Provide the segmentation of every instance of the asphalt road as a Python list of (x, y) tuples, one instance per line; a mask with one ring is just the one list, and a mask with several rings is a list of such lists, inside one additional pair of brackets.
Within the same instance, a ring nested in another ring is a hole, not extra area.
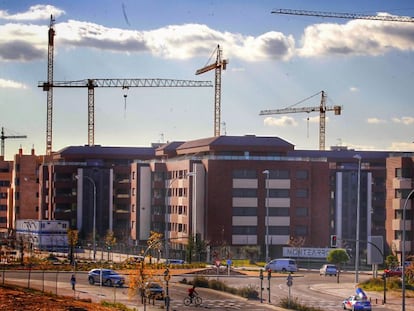
[[(173, 275), (169, 283), (169, 292), (171, 299), (169, 310), (185, 310), (189, 311), (202, 309), (225, 310), (282, 310), (276, 307), (282, 298), (296, 299), (307, 306), (315, 306), (327, 311), (336, 310), (342, 310), (342, 299), (355, 294), (353, 274), (341, 274), (339, 284), (335, 277), (325, 277), (316, 272), (301, 272), (293, 274), (293, 283), (291, 287), (287, 286), (287, 275), (273, 276), (270, 281), (270, 297), (268, 289), (269, 282), (265, 276), (262, 285), (264, 289), (261, 295), (263, 299), (262, 303), (258, 300), (249, 300), (217, 291), (201, 288), (196, 289), (204, 300), (201, 307), (192, 306), (188, 307), (183, 305), (183, 300), (187, 293), (188, 285), (179, 284), (183, 277), (190, 281), (193, 275)], [(154, 305), (142, 304), (140, 297), (131, 292), (128, 287), (116, 288), (89, 284), (87, 280), (87, 272), (76, 272), (77, 279), (76, 290), (72, 292), (70, 282), (71, 272), (64, 272), (14, 271), (7, 271), (1, 274), (0, 282), (5, 282), (38, 289), (66, 296), (73, 295), (79, 298), (89, 298), (98, 302), (103, 300), (120, 302), (130, 307), (140, 310), (165, 310), (164, 301), (155, 301)], [(256, 276), (209, 276), (210, 279), (218, 279), (231, 287), (241, 287), (250, 286), (260, 291), (260, 277)], [(387, 297), (387, 304), (382, 304), (383, 293), (367, 293), (372, 300), (373, 310), (380, 311), (401, 310), (401, 298)], [(414, 298), (406, 298), (406, 310), (414, 310)], [(370, 275), (360, 274), (360, 282), (369, 279)]]

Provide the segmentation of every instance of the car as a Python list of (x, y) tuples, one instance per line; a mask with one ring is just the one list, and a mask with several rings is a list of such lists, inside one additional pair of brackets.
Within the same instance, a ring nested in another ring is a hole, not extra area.
[(93, 269), (88, 272), (88, 280), (89, 284), (93, 285), (96, 283), (108, 286), (113, 286), (115, 285), (121, 287), (125, 284), (125, 277), (110, 269)]
[(297, 263), (296, 265), (296, 260), (287, 258), (280, 258), (278, 259), (274, 259), (268, 262), (264, 267), (266, 271), (287, 272), (297, 272), (298, 270)]
[(321, 277), (322, 275), (326, 276), (327, 275), (332, 276), (336, 276), (338, 272), (337, 267), (335, 265), (329, 264), (324, 264), (320, 269), (320, 273)]
[(396, 276), (401, 277), (402, 275), (402, 267), (395, 267), (397, 268), (385, 269), (384, 268), (384, 273), (385, 277), (389, 277)]
[(367, 311), (371, 311), (372, 309), (370, 301), (365, 297), (366, 298), (362, 298), (359, 296), (351, 296), (347, 298), (342, 302), (343, 308), (345, 310), (351, 310), (356, 311), (360, 310)]
[(164, 289), (159, 283), (155, 282), (147, 282), (145, 285), (145, 290), (146, 296), (152, 299), (163, 300), (165, 297), (165, 293)]

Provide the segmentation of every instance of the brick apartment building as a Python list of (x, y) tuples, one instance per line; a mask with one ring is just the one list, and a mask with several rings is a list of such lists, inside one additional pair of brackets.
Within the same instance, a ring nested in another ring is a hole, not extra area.
[[(7, 206), (6, 216), (16, 209), (16, 215), (31, 217), (48, 220), (67, 220), (72, 228), (79, 228), (82, 240), (90, 240), (93, 226), (94, 202), (96, 206), (96, 232), (100, 239), (110, 230), (114, 231), (118, 242), (130, 245), (145, 245), (151, 230), (167, 234), (171, 256), (181, 256), (191, 235), (209, 243), (211, 252), (218, 250), (242, 257), (245, 248), (255, 248), (263, 259), (267, 242), (270, 257), (281, 257), (283, 246), (292, 245), (308, 247), (329, 247), (330, 235), (338, 235), (340, 245), (354, 252), (356, 220), (358, 165), (355, 155), (361, 156), (361, 232), (360, 241), (366, 241), (370, 235), (387, 236), (387, 253), (395, 249), (389, 234), (388, 224), (394, 222), (389, 214), (390, 201), (385, 199), (390, 179), (388, 159), (395, 153), (351, 150), (339, 147), (327, 151), (295, 150), (293, 145), (277, 137), (259, 137), (247, 135), (214, 137), (184, 142), (175, 142), (144, 148), (88, 146), (67, 147), (47, 158), (31, 154), (32, 160), (22, 162), (23, 156), (15, 159), (15, 178), (6, 161), (0, 161), (0, 193), (17, 192), (14, 196), (22, 201), (0, 201)], [(361, 242), (361, 259), (365, 261), (367, 249)], [(31, 193), (30, 202), (22, 194), (22, 190)], [(31, 176), (25, 166), (30, 167)]]

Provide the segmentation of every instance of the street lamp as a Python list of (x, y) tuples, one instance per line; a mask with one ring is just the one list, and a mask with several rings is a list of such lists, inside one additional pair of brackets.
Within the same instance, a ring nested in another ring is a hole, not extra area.
[(361, 161), (362, 157), (358, 154), (357, 154), (352, 157), (358, 160), (358, 170), (357, 191), (357, 206), (356, 227), (356, 244), (355, 265), (355, 283), (358, 283), (359, 279), (358, 280), (359, 258), (360, 228), (360, 189), (361, 169)]
[[(83, 178), (89, 181), (93, 186), (93, 234), (93, 259), (95, 262), (96, 258), (96, 184), (94, 180), (91, 177), (87, 176), (83, 176)], [(80, 178), (78, 176), (74, 176), (78, 179)]]
[(265, 244), (265, 249), (266, 254), (265, 257), (265, 261), (268, 262), (269, 260), (269, 245), (268, 241), (269, 237), (269, 193), (269, 170), (264, 170), (262, 173), (266, 175), (266, 201), (265, 206), (266, 206), (265, 225), (266, 229)]
[(406, 226), (405, 222), (406, 216), (406, 207), (408, 203), (408, 201), (414, 193), (414, 189), (412, 189), (408, 195), (404, 203), (403, 210), (402, 220), (403, 222), (402, 243), (402, 253), (401, 257), (402, 271), (402, 311), (405, 311), (405, 251), (406, 231)]
[(172, 185), (175, 181), (184, 177), (194, 176), (197, 174), (194, 172), (190, 172), (183, 175), (180, 175), (174, 178), (169, 182), (168, 186), (165, 191), (165, 228), (164, 232), (165, 246), (165, 255), (166, 263), (168, 266), (169, 254), (169, 235), (168, 224), (169, 220), (168, 213), (168, 191), (171, 187)]

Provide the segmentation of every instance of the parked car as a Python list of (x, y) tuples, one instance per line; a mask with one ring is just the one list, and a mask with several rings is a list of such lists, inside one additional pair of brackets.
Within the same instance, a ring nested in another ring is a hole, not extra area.
[(337, 267), (335, 265), (331, 264), (324, 264), (320, 269), (320, 273), (321, 277), (322, 275), (326, 276), (327, 275), (332, 276), (336, 276), (338, 272)]
[(385, 277), (389, 277), (396, 276), (401, 277), (402, 275), (402, 267), (395, 267), (397, 268), (385, 269), (384, 268), (384, 273)]
[(347, 298), (342, 302), (343, 308), (345, 310), (351, 310), (356, 311), (360, 310), (367, 311), (371, 311), (372, 309), (370, 301), (368, 299), (359, 297), (360, 296), (351, 296)]
[(125, 277), (110, 269), (93, 269), (88, 272), (88, 278), (89, 284), (94, 285), (92, 284), (103, 282), (100, 284), (108, 286), (113, 286), (115, 285), (121, 287), (125, 284)]
[(297, 272), (298, 270), (297, 263), (296, 265), (296, 260), (287, 258), (280, 258), (278, 259), (274, 259), (268, 262), (265, 266), (265, 270), (268, 271), (290, 272)]
[(145, 290), (146, 296), (152, 299), (163, 300), (165, 297), (165, 293), (163, 288), (159, 283), (155, 282), (147, 282), (145, 286)]

